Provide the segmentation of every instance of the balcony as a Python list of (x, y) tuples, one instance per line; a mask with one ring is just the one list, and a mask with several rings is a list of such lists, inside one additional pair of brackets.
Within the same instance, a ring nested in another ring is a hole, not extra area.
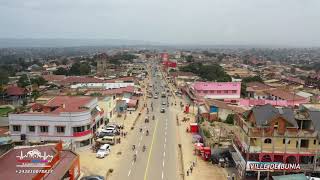
[(75, 132), (73, 133), (73, 137), (80, 137), (85, 136), (92, 133), (92, 130), (85, 130), (87, 131), (79, 132)]

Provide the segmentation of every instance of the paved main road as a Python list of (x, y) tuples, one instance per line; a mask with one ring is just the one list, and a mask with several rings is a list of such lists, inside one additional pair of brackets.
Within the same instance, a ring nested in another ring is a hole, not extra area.
[[(161, 80), (160, 77), (154, 77), (150, 74), (152, 84), (155, 88), (154, 93), (159, 92), (159, 99), (148, 99), (149, 114), (145, 114), (150, 117), (150, 123), (144, 123), (144, 114), (137, 124), (129, 139), (130, 148), (127, 149), (127, 152), (123, 152), (124, 159), (123, 157), (114, 174), (111, 179), (127, 180), (175, 180), (179, 178), (178, 166), (177, 143), (177, 137), (176, 116), (171, 109), (171, 103), (168, 108), (167, 105), (162, 105), (162, 101), (167, 103), (167, 98), (161, 98), (161, 92), (165, 90), (160, 86), (165, 84), (165, 81)], [(165, 107), (166, 111), (165, 113), (160, 113), (161, 107)], [(133, 162), (133, 154), (137, 154), (137, 158), (136, 162)], [(143, 145), (146, 145), (147, 149), (145, 152), (142, 152)], [(150, 132), (148, 137), (145, 133), (146, 128)], [(132, 151), (131, 146), (136, 145), (136, 150)], [(152, 102), (154, 110), (152, 111), (150, 106)], [(172, 97), (169, 97), (169, 103), (172, 102)], [(139, 132), (139, 128), (143, 128), (143, 132)], [(155, 120), (152, 120), (152, 115), (155, 115)]]

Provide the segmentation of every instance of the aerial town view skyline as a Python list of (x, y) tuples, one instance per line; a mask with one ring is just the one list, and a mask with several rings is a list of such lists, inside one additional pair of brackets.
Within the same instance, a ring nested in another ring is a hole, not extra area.
[(0, 179), (19, 180), (215, 180), (320, 180), (320, 22), (320, 1), (277, 0), (201, 0), (197, 1), (185, 0), (105, 0), (55, 0), (0, 1)]

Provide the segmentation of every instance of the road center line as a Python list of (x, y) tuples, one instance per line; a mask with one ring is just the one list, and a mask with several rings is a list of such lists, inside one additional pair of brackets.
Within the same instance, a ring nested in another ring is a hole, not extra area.
[(163, 156), (165, 157), (165, 153), (166, 154), (164, 150)]
[(163, 160), (163, 164), (162, 162), (163, 166), (164, 168), (165, 161), (164, 163), (164, 158)]
[(166, 147), (166, 143), (164, 143), (164, 150)]
[(165, 142), (166, 144), (166, 140), (167, 140), (165, 136)]
[(164, 177), (164, 172), (162, 170), (162, 180)]
[(130, 176), (131, 172), (131, 168), (128, 173), (128, 176)]
[(147, 180), (147, 175), (150, 162), (152, 151), (155, 138), (157, 130), (159, 120), (156, 120), (155, 130), (154, 131), (153, 135), (150, 149), (148, 157), (147, 164), (145, 171), (144, 180)]

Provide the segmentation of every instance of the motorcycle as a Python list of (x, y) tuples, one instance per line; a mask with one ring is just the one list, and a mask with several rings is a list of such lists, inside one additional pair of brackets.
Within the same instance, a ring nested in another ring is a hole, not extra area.
[(142, 151), (145, 152), (146, 150), (146, 146), (144, 144)]

